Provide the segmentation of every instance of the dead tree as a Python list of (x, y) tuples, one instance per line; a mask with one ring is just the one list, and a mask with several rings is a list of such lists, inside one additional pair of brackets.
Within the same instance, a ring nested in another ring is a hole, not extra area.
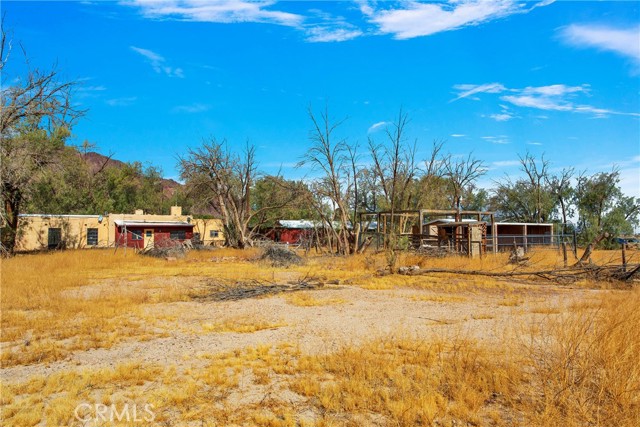
[(451, 189), (451, 196), (452, 208), (461, 211), (462, 194), (465, 188), (473, 183), (480, 177), (487, 173), (487, 169), (483, 161), (475, 158), (470, 152), (467, 158), (456, 158), (450, 154), (445, 157), (442, 161), (443, 175), (450, 181)]
[(258, 175), (257, 164), (255, 157), (255, 147), (247, 144), (243, 152), (239, 155), (229, 150), (226, 140), (220, 141), (213, 137), (208, 140), (204, 140), (200, 147), (188, 150), (187, 155), (179, 158), (179, 165), (182, 178), (186, 181), (188, 190), (202, 198), (212, 207), (216, 209), (223, 218), (226, 243), (230, 247), (243, 248), (253, 245), (254, 229), (250, 225), (255, 218), (261, 218), (261, 214), (267, 211), (279, 209), (291, 202), (296, 195), (292, 193), (288, 198), (281, 199), (253, 211), (251, 203), (251, 189)]
[[(314, 169), (321, 172), (323, 176), (314, 184), (314, 191), (313, 206), (332, 236), (336, 239), (336, 251), (343, 255), (355, 253), (357, 244), (357, 235), (349, 220), (349, 194), (351, 189), (347, 177), (349, 148), (345, 139), (335, 139), (335, 131), (344, 121), (331, 122), (327, 105), (318, 119), (310, 107), (308, 113), (313, 125), (310, 135), (311, 146), (297, 166), (309, 165)], [(324, 200), (330, 201), (332, 205), (329, 214), (325, 209)], [(334, 216), (338, 223), (336, 227), (333, 220)]]

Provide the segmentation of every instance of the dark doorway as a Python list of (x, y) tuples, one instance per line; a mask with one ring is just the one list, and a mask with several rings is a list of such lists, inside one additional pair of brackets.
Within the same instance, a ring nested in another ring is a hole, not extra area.
[(61, 235), (61, 228), (49, 228), (48, 231), (48, 249), (58, 249), (61, 245), (62, 240)]

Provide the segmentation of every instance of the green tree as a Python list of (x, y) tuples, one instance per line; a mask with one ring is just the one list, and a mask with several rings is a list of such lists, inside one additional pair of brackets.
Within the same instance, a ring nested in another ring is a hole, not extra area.
[[(293, 181), (284, 179), (282, 176), (265, 176), (257, 179), (252, 190), (252, 197), (251, 202), (253, 211), (260, 212), (252, 221), (252, 226), (273, 226), (277, 220), (284, 219), (314, 219), (315, 213), (310, 207), (307, 201), (311, 195), (310, 191), (306, 184), (301, 181)], [(262, 209), (271, 205), (272, 209)]]
[(18, 230), (18, 217), (33, 196), (34, 186), (48, 166), (56, 162), (58, 157), (71, 133), (72, 125), (85, 112), (72, 107), (71, 95), (77, 83), (73, 81), (61, 81), (56, 70), (43, 70), (30, 67), (29, 61), (25, 59), (27, 70), (24, 75), (12, 77), (8, 62), (11, 53), (10, 42), (2, 25), (2, 38), (0, 44), (0, 72), (3, 76), (3, 81), (16, 82), (1, 91), (2, 107), (0, 111), (0, 168), (2, 200), (2, 247), (9, 253), (13, 252)]
[(508, 176), (503, 180), (496, 182), (496, 187), (492, 190), (493, 194), (489, 202), (491, 209), (497, 212), (497, 216), (503, 220), (537, 223), (549, 221), (553, 218), (558, 197), (553, 191), (549, 183), (548, 171), (549, 161), (542, 156), (540, 160), (528, 153), (524, 157), (519, 155), (520, 169), (525, 175), (514, 181)]
[[(578, 177), (575, 194), (575, 203), (578, 215), (578, 227), (580, 242), (584, 244), (588, 243), (596, 236), (606, 231), (613, 237), (623, 234), (632, 234), (635, 226), (637, 226), (640, 207), (640, 199), (624, 196), (619, 186), (620, 176), (619, 170), (615, 169), (610, 172), (602, 172), (589, 176), (583, 174)], [(612, 245), (610, 241), (604, 245)]]

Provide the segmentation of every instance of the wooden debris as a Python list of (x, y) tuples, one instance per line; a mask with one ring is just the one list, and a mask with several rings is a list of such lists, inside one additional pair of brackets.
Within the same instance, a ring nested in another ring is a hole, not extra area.
[(629, 272), (624, 272), (621, 266), (614, 265), (608, 266), (598, 266), (593, 265), (577, 266), (566, 268), (546, 270), (528, 271), (517, 270), (506, 272), (493, 272), (477, 270), (444, 269), (440, 268), (420, 269), (400, 269), (398, 273), (406, 275), (452, 274), (461, 275), (470, 275), (494, 277), (508, 278), (513, 277), (520, 277), (539, 278), (550, 281), (562, 283), (570, 283), (582, 279), (590, 279), (600, 281), (629, 281), (632, 277), (640, 272), (640, 264)]
[(207, 291), (203, 294), (198, 294), (192, 295), (192, 298), (205, 301), (232, 301), (276, 295), (281, 293), (301, 291), (318, 289), (323, 287), (324, 283), (318, 280), (310, 279), (284, 284), (279, 284), (265, 283), (257, 281), (245, 282), (241, 282), (229, 285), (216, 282), (211, 282), (206, 284)]

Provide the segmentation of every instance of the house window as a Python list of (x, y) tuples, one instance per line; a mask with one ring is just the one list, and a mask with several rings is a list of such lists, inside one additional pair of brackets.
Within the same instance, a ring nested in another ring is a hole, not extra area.
[(183, 230), (173, 230), (175, 231), (170, 231), (170, 238), (173, 240), (185, 240), (186, 238), (186, 232)]
[(210, 230), (210, 238), (218, 238), (219, 236), (219, 231), (217, 230)]
[(96, 228), (88, 228), (87, 231), (87, 246), (94, 246), (98, 245), (98, 229)]
[(61, 238), (61, 228), (49, 228), (48, 231), (48, 249), (56, 249), (60, 247), (62, 239)]
[(131, 240), (141, 240), (143, 239), (141, 230), (131, 230)]

